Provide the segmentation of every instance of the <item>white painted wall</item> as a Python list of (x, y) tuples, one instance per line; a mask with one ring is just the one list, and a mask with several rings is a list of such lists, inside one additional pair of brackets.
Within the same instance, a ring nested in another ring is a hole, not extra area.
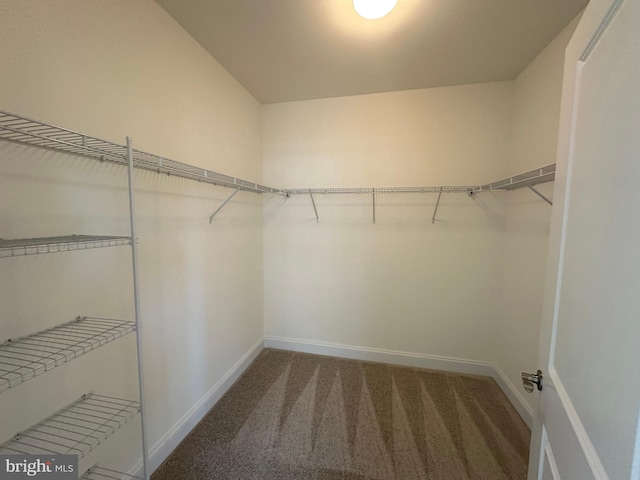
[[(310, 197), (295, 197), (285, 202), (274, 199), (266, 204), (264, 233), (265, 289), (265, 336), (283, 345), (344, 344), (367, 350), (394, 350), (424, 357), (438, 356), (496, 364), (502, 385), (528, 421), (536, 398), (523, 392), (519, 372), (537, 369), (537, 354), (551, 207), (528, 190), (480, 195), (474, 201), (464, 196), (444, 196), (435, 226), (430, 221), (437, 195), (409, 195), (379, 198), (376, 225), (371, 224), (371, 199), (357, 196), (315, 196), (321, 223), (316, 223)], [(514, 82), (508, 82), (268, 105), (263, 107), (263, 156), (265, 183), (292, 187), (480, 184), (555, 162), (564, 50), (578, 20), (571, 23)], [(544, 184), (538, 189), (551, 198), (553, 184)]]
[[(206, 219), (230, 191), (146, 172), (137, 172), (143, 318), (150, 443), (160, 450), (156, 463), (191, 426), (184, 416), (191, 415), (261, 337), (264, 329), (268, 336), (498, 364), (515, 386), (520, 368), (534, 368), (539, 308), (548, 207), (527, 192), (483, 196), (444, 195), (435, 225), (430, 223), (437, 195), (379, 196), (376, 225), (372, 224), (370, 198), (316, 196), (321, 223), (316, 223), (309, 197), (265, 198), (239, 193), (210, 226)], [(151, 0), (98, 2), (31, 0), (6, 0), (0, 3), (0, 108), (122, 143), (129, 134), (138, 148), (222, 172), (281, 187), (420, 185), (480, 183), (553, 161), (560, 39), (553, 43), (516, 81), (261, 106)], [(127, 233), (126, 177), (123, 168), (0, 142), (0, 238), (70, 233)], [(7, 260), (2, 261), (0, 338), (23, 335), (82, 314), (131, 317), (129, 253), (125, 248)], [(129, 368), (134, 352), (132, 336), (0, 396), (1, 441), (90, 389), (135, 397), (136, 381)], [(130, 428), (87, 459), (116, 458), (135, 441), (135, 428)], [(535, 345), (523, 347), (521, 335), (536, 336)], [(124, 461), (134, 463), (136, 451)]]
[[(259, 104), (152, 0), (89, 2), (78, 0), (6, 0), (0, 3), (0, 108), (120, 143), (130, 134), (137, 148), (214, 170), (261, 182), (261, 124)], [(251, 194), (238, 194), (210, 226), (207, 218), (231, 191), (139, 170), (136, 174), (140, 247), (140, 271), (150, 446), (171, 448), (190, 425), (181, 423), (262, 337), (262, 198)], [(73, 233), (128, 235), (128, 213), (125, 169), (117, 166), (0, 142), (0, 238), (15, 238)], [(0, 338), (20, 336), (70, 320), (78, 314), (132, 318), (130, 255), (127, 248), (3, 260), (0, 269)], [(1, 441), (90, 390), (136, 397), (133, 335), (0, 396)], [(135, 436), (134, 426), (89, 459), (115, 456), (119, 446), (129, 450)], [(135, 450), (115, 467), (131, 467), (141, 451)]]
[[(264, 238), (265, 336), (376, 349), (493, 362), (497, 344), (495, 334), (498, 311), (498, 276), (503, 226), (502, 206), (492, 194), (471, 198), (465, 194), (443, 195), (435, 225), (431, 221), (437, 194), (378, 196), (376, 225), (372, 223), (371, 196), (315, 196), (321, 222), (316, 223), (309, 196), (298, 196), (285, 201), (273, 199), (265, 204)], [(352, 186), (361, 187), (476, 184), (504, 176), (510, 151), (512, 83), (506, 82), (267, 105), (263, 107), (263, 154), (265, 183), (288, 187)]]
[[(526, 394), (521, 385), (520, 372), (525, 371), (535, 372), (538, 367), (538, 351), (543, 293), (551, 212), (551, 207), (526, 188), (500, 196), (505, 203), (505, 228), (501, 258), (501, 288), (497, 332), (499, 341), (497, 365), (521, 397), (532, 413), (536, 403), (536, 394)], [(555, 162), (557, 142), (565, 49), (577, 24), (576, 18), (561, 33), (514, 81), (513, 126), (512, 152), (509, 164), (509, 174), (516, 174)], [(535, 187), (548, 198), (553, 197), (553, 182)]]

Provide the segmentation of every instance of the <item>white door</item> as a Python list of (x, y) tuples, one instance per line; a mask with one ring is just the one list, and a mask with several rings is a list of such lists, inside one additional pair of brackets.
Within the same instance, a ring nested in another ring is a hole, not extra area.
[(540, 366), (545, 379), (533, 428), (529, 480), (640, 479), (640, 0), (591, 0), (566, 51), (564, 82), (548, 269), (546, 282)]

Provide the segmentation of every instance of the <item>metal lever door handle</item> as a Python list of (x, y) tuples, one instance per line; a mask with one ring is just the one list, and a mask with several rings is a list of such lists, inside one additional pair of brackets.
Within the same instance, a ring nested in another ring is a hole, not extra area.
[(542, 371), (538, 370), (536, 374), (529, 374), (531, 373), (522, 372), (521, 376), (524, 389), (529, 393), (533, 392), (534, 388), (534, 383), (537, 387), (538, 391), (541, 391), (543, 387), (543, 378)]

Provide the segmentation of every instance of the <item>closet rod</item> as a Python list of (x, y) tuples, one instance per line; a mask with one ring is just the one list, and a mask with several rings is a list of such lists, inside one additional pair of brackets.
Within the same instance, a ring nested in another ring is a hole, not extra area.
[[(125, 165), (127, 164), (127, 150), (126, 146), (99, 139), (71, 130), (63, 128), (0, 110), (0, 139), (95, 159)], [(221, 186), (254, 193), (268, 193), (280, 195), (285, 195), (283, 191), (238, 178), (197, 167), (134, 149), (133, 152), (133, 167), (211, 184), (215, 186)]]

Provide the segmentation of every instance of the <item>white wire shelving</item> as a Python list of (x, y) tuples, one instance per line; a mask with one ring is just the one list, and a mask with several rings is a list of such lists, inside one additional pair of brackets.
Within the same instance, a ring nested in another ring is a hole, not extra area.
[(528, 187), (532, 187), (541, 183), (549, 182), (555, 179), (556, 164), (551, 164), (530, 171), (513, 176), (475, 188), (475, 191), (507, 190), (511, 190)]
[(127, 245), (131, 245), (131, 237), (115, 236), (75, 235), (69, 235), (67, 236), (48, 237), (8, 240), (4, 239), (0, 239), (0, 258), (73, 251)]
[[(190, 165), (131, 148), (133, 167), (189, 179), (234, 189), (234, 191), (209, 218), (210, 223), (219, 212), (233, 197), (237, 191), (283, 195), (289, 197), (293, 195), (310, 195), (318, 218), (313, 194), (370, 194), (375, 198), (375, 194), (420, 193), (438, 193), (438, 203), (442, 193), (468, 193), (472, 195), (478, 193), (497, 190), (510, 190), (527, 187), (551, 205), (549, 200), (534, 188), (536, 184), (553, 181), (555, 177), (555, 164), (547, 166), (484, 185), (451, 186), (384, 187), (372, 188), (310, 188), (278, 189)], [(0, 139), (74, 154), (125, 165), (127, 161), (127, 146), (118, 144), (0, 110)]]
[(366, 194), (370, 195), (374, 194), (393, 193), (438, 193), (441, 191), (444, 193), (454, 193), (461, 192), (468, 193), (474, 189), (479, 188), (472, 186), (421, 186), (417, 187), (392, 187), (340, 188), (321, 188), (299, 189), (284, 189), (285, 193), (292, 195), (327, 194)]
[(131, 475), (114, 470), (94, 465), (85, 474), (80, 477), (80, 480), (142, 480), (141, 477)]
[(286, 194), (293, 195), (326, 194), (365, 194), (370, 195), (374, 194), (413, 193), (475, 193), (499, 190), (510, 190), (527, 187), (534, 186), (538, 184), (553, 181), (555, 178), (555, 163), (494, 182), (483, 185), (449, 186), (430, 186), (402, 187), (332, 188), (314, 188), (282, 189)]
[(141, 324), (138, 291), (136, 225), (133, 170), (139, 168), (223, 186), (233, 186), (235, 192), (240, 190), (260, 192), (271, 190), (257, 184), (201, 169), (133, 149), (129, 138), (121, 145), (6, 112), (0, 111), (0, 140), (51, 150), (122, 165), (127, 169), (131, 233), (129, 237), (112, 236), (79, 235), (11, 240), (0, 240), (0, 258), (69, 251), (124, 245), (131, 245), (135, 322), (100, 318), (83, 318), (29, 336), (11, 340), (0, 346), (0, 393), (129, 333), (136, 331), (139, 395), (139, 402), (94, 395), (88, 395), (34, 427), (18, 435), (12, 440), (0, 446), (0, 452), (23, 453), (68, 453), (84, 455), (136, 414), (140, 413), (142, 452), (142, 474), (144, 479), (149, 479), (144, 406), (142, 351), (140, 334)]
[(0, 346), (0, 392), (5, 391), (117, 339), (135, 331), (135, 322), (114, 319), (87, 317), (77, 317), (75, 320), (29, 336), (16, 339), (10, 339)]
[(0, 446), (0, 454), (75, 454), (81, 458), (100, 444), (137, 414), (140, 409), (140, 402), (95, 394), (86, 394), (65, 408), (25, 431), (18, 434), (11, 440)]
[[(127, 165), (127, 146), (103, 140), (80, 133), (0, 110), (0, 139), (73, 154), (124, 165)], [(143, 169), (243, 191), (259, 193), (285, 194), (281, 190), (272, 188), (253, 182), (230, 176), (134, 149), (132, 149), (134, 168)]]
[[(442, 194), (455, 193), (465, 193), (471, 196), (484, 192), (502, 190), (511, 190), (528, 187), (538, 196), (551, 205), (551, 200), (533, 187), (538, 184), (553, 181), (555, 177), (555, 163), (540, 168), (481, 186), (434, 186), (400, 187), (342, 188), (322, 188), (284, 189), (286, 196), (297, 195), (309, 195), (317, 221), (319, 222), (319, 216), (314, 195), (342, 195), (346, 194), (357, 195), (371, 195), (372, 201), (372, 221), (376, 223), (376, 196), (382, 194), (425, 193), (438, 193), (437, 199), (431, 223), (435, 223), (438, 208)], [(214, 213), (213, 217), (226, 202)]]
[[(1, 446), (0, 452), (25, 453), (76, 453), (81, 456), (92, 449), (121, 425), (139, 412), (141, 421), (143, 461), (143, 478), (149, 479), (144, 409), (142, 351), (140, 334), (141, 324), (138, 291), (136, 238), (133, 168), (141, 169), (229, 188), (234, 190), (209, 218), (210, 222), (239, 191), (261, 194), (266, 193), (286, 196), (309, 195), (318, 222), (318, 212), (313, 195), (352, 194), (372, 195), (372, 222), (376, 222), (376, 196), (381, 194), (438, 193), (432, 220), (434, 224), (442, 193), (466, 193), (472, 196), (478, 193), (527, 187), (547, 202), (552, 202), (534, 188), (537, 184), (555, 180), (555, 164), (484, 185), (353, 188), (314, 188), (278, 189), (190, 165), (132, 148), (130, 138), (123, 144), (118, 144), (0, 110), (0, 140), (42, 148), (126, 166), (128, 170), (131, 237), (82, 235), (11, 240), (0, 240), (0, 258), (126, 245), (132, 246), (134, 286), (135, 322), (106, 319), (84, 318), (26, 337), (9, 341), (0, 346), (0, 393), (129, 333), (136, 330), (140, 402), (130, 401), (95, 395), (88, 395)], [(135, 477), (100, 467), (93, 467), (82, 478), (91, 479), (137, 479)]]

